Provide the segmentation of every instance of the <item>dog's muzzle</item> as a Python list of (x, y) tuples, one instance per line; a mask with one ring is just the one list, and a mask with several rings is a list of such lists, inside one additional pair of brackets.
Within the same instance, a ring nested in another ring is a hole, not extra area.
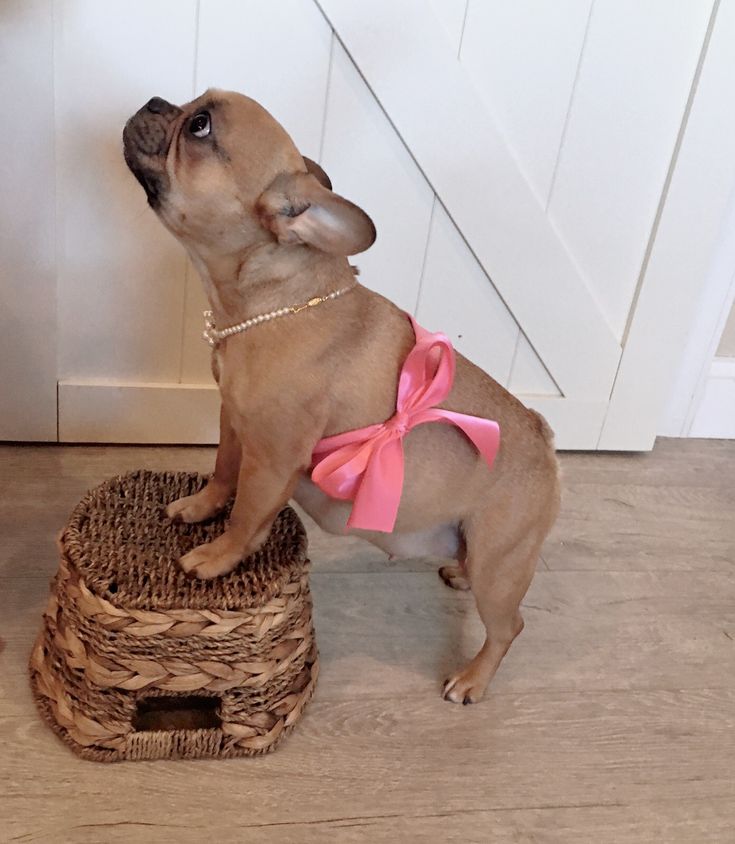
[(171, 139), (171, 126), (182, 112), (180, 108), (158, 97), (154, 97), (126, 122), (123, 132), (124, 157), (129, 168), (146, 192), (149, 204), (153, 207), (157, 207), (168, 186), (168, 178), (165, 171), (165, 161)]

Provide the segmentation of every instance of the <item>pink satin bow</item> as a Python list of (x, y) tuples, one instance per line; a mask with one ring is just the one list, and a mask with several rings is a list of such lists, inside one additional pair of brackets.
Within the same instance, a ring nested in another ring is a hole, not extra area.
[(317, 444), (313, 453), (312, 481), (332, 498), (354, 501), (347, 527), (389, 532), (394, 528), (401, 497), (404, 475), (403, 436), (413, 428), (428, 422), (441, 422), (459, 427), (473, 443), (491, 468), (499, 447), (500, 432), (497, 422), (478, 417), (437, 408), (447, 397), (453, 385), (455, 366), (455, 353), (450, 341), (444, 334), (428, 332), (411, 319), (416, 336), (416, 343), (404, 362), (399, 379), (396, 414), (387, 421), (322, 439)]

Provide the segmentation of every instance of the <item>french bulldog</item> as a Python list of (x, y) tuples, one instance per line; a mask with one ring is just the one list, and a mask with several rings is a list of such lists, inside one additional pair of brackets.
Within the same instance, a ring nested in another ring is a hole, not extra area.
[(229, 527), (221, 536), (183, 556), (179, 564), (194, 577), (211, 578), (229, 572), (263, 543), (277, 514), (292, 497), (326, 532), (358, 534), (393, 556), (431, 555), (454, 561), (440, 569), (440, 577), (452, 588), (471, 589), (487, 636), (478, 654), (444, 683), (442, 696), (452, 702), (479, 702), (510, 645), (523, 628), (520, 605), (532, 579), (542, 544), (560, 507), (559, 477), (552, 432), (542, 416), (526, 407), (487, 374), (458, 353), (450, 391), (437, 408), (499, 423), (500, 443), (492, 466), (458, 426), (436, 422), (390, 429), (401, 439), (404, 463), (400, 500), (391, 531), (348, 526), (354, 501), (325, 491), (314, 479), (314, 452), (319, 443), (333, 436), (396, 419), (399, 382), (404, 365), (417, 343), (416, 330), (404, 311), (358, 282), (347, 258), (371, 246), (376, 235), (372, 220), (360, 207), (333, 192), (325, 171), (303, 156), (282, 126), (260, 104), (241, 94), (212, 90), (182, 107), (155, 96), (128, 121), (123, 133), (125, 159), (163, 225), (183, 244), (202, 280), (211, 308), (206, 336), (213, 345), (212, 367), (221, 395), (220, 439), (213, 476), (199, 493), (170, 503), (167, 516), (192, 523), (208, 519), (235, 496)]

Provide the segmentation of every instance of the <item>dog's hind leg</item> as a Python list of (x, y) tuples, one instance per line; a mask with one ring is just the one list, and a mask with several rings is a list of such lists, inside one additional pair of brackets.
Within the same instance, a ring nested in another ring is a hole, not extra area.
[(229, 499), (235, 494), (241, 460), (241, 447), (235, 432), (231, 425), (223, 404), (220, 414), (220, 440), (217, 453), (214, 473), (204, 488), (194, 495), (183, 497), (169, 504), (166, 509), (168, 517), (175, 520), (193, 523), (204, 521), (212, 517), (225, 506)]
[(545, 532), (533, 532), (506, 549), (498, 548), (490, 522), (470, 526), (466, 534), (467, 550), (467, 571), (469, 583), (486, 630), (486, 640), (477, 655), (462, 669), (448, 679), (443, 688), (443, 696), (446, 700), (458, 703), (474, 703), (480, 700), (514, 639), (523, 630), (523, 621), (520, 611), (520, 604), (531, 582)]
[(464, 532), (464, 526), (459, 524), (456, 531), (457, 543), (456, 552), (451, 555), (457, 562), (454, 564), (441, 565), (437, 573), (447, 587), (460, 591), (469, 591), (471, 587), (469, 583), (466, 563), (467, 553), (467, 547)]

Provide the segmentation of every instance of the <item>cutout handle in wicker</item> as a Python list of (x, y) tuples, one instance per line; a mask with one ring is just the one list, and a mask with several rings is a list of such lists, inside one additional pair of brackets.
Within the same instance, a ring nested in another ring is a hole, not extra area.
[(40, 713), (80, 757), (104, 761), (131, 759), (225, 757), (259, 754), (273, 749), (297, 722), (315, 687), (318, 665), (311, 611), (305, 531), (295, 512), (287, 507), (280, 513), (263, 548), (227, 576), (208, 581), (188, 579), (175, 561), (190, 549), (221, 534), (229, 511), (202, 525), (172, 524), (162, 513), (167, 502), (200, 489), (207, 479), (195, 474), (139, 471), (110, 480), (90, 492), (77, 506), (59, 539), (60, 563), (30, 664), (32, 688)]

